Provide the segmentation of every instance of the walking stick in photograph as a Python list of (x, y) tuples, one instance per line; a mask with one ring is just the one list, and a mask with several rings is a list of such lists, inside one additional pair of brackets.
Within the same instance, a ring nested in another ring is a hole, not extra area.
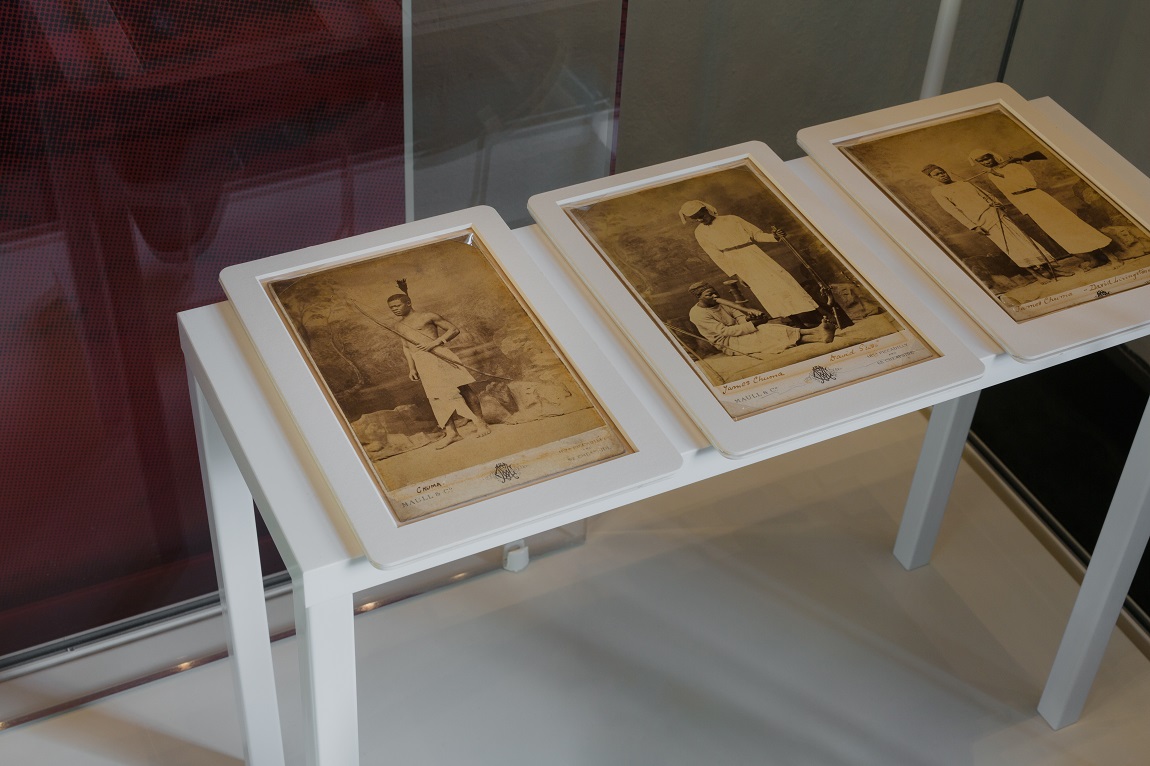
[[(1002, 211), (1002, 208), (996, 204), (991, 204), (991, 208), (995, 210), (998, 226), (1002, 233), (1004, 253), (1009, 257), (1009, 241), (1006, 236), (1006, 230), (1004, 224), (1004, 219), (1009, 220)], [(1047, 252), (1035, 241), (1035, 247), (1042, 256), (1049, 271), (1051, 280), (1057, 281), (1058, 277), (1053, 261)]]
[(841, 330), (855, 324), (843, 308), (838, 304), (830, 287), (818, 274), (802, 254), (791, 244), (786, 236), (781, 230), (776, 228), (771, 232), (776, 239), (784, 244), (810, 274), (819, 286), (819, 292), (826, 304), (820, 308), (828, 312), (837, 329)]

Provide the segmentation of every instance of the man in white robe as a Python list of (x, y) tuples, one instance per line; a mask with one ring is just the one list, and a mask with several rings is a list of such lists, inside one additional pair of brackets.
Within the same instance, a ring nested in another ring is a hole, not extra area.
[(942, 208), (967, 229), (980, 233), (992, 242), (1018, 266), (1027, 270), (1040, 281), (1048, 281), (1046, 276), (1039, 272), (1040, 267), (1046, 267), (1052, 275), (1056, 274), (1052, 259), (1044, 248), (1024, 233), (1002, 211), (1003, 205), (995, 200), (991, 195), (968, 181), (954, 181), (946, 170), (936, 164), (928, 164), (921, 171), (939, 184), (931, 190), (934, 198)]
[(984, 169), (983, 175), (1023, 214), (1028, 216), (1067, 253), (1077, 255), (1090, 253), (1097, 263), (1105, 264), (1109, 257), (1104, 253), (1094, 253), (1111, 244), (1111, 239), (1088, 224), (1046, 192), (1037, 188), (1036, 181), (1032, 173), (1017, 162), (1008, 162), (996, 153), (979, 149), (971, 152), (968, 158), (973, 166)]
[(777, 237), (734, 215), (718, 215), (714, 207), (700, 200), (690, 200), (680, 207), (680, 218), (684, 223), (689, 219), (700, 223), (694, 230), (695, 239), (719, 269), (729, 276), (736, 276), (747, 285), (771, 317), (784, 318), (819, 310), (818, 304), (789, 273), (760, 248), (758, 244), (779, 242)]

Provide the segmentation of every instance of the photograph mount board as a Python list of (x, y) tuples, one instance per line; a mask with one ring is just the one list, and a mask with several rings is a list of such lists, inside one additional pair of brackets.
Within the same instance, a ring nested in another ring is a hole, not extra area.
[(1003, 349), (1020, 360), (1034, 360), (1150, 322), (1145, 294), (1150, 278), (1150, 181), (1068, 115), (1035, 108), (1006, 85), (992, 84), (804, 129), (799, 134), (799, 144)]
[(674, 472), (682, 459), (578, 326), (494, 210), (476, 208), (231, 267), (220, 274), (223, 286), (302, 436), (372, 563), (385, 568), (468, 541), (497, 538), (502, 531), (550, 517)]
[(848, 231), (765, 145), (753, 142), (534, 196), (528, 203), (535, 220), (719, 452), (732, 458), (977, 377), (983, 367)]

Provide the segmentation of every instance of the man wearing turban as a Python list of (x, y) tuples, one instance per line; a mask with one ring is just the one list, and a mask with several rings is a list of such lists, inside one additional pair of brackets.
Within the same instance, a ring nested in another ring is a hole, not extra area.
[(689, 311), (689, 318), (703, 338), (727, 355), (753, 356), (757, 354), (774, 354), (807, 340), (815, 340), (830, 344), (836, 334), (833, 325), (825, 321), (818, 329), (806, 330), (779, 324), (753, 324), (749, 319), (762, 313), (756, 310), (744, 308), (720, 298), (712, 286), (704, 282), (696, 282), (688, 288), (698, 301)]
[(935, 164), (927, 164), (921, 171), (938, 184), (931, 191), (937, 203), (965, 228), (979, 233), (988, 238), (1019, 267), (1029, 270), (1040, 282), (1048, 279), (1038, 271), (1044, 265), (1055, 275), (1051, 257), (1044, 248), (1024, 233), (1021, 229), (1002, 213), (1002, 205), (988, 193), (968, 181), (955, 181), (945, 169)]
[(695, 238), (717, 267), (729, 276), (736, 276), (747, 285), (771, 317), (787, 317), (818, 310), (818, 305), (790, 274), (758, 246), (763, 243), (779, 242), (775, 234), (765, 232), (741, 218), (733, 215), (718, 215), (716, 209), (704, 201), (690, 200), (681, 206), (679, 214), (683, 224), (689, 219), (698, 223), (694, 231)]
[(1111, 239), (1092, 227), (1046, 192), (1037, 188), (1034, 175), (1017, 161), (1008, 162), (996, 153), (981, 149), (977, 149), (969, 153), (968, 160), (974, 167), (983, 169), (983, 173), (990, 181), (1018, 211), (1027, 216), (1069, 254), (1090, 254), (1099, 265), (1107, 263), (1107, 256), (1102, 253), (1094, 253), (1111, 244)]

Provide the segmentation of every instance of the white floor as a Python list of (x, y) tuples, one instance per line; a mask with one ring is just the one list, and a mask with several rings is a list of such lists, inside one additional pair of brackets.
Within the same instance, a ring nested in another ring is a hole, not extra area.
[[(522, 574), (496, 573), (358, 617), (361, 750), (364, 764), (442, 765), (907, 764), (1146, 764), (1150, 758), (1150, 663), (1116, 630), (1081, 721), (1055, 733), (1034, 710), (1076, 592), (1076, 584), (971, 469), (962, 467), (932, 564), (910, 573), (902, 570), (889, 552), (926, 420), (912, 415), (592, 520), (586, 545), (535, 560)], [(120, 694), (74, 712), (0, 734), (0, 763), (10, 766), (182, 765), (235, 764), (242, 758), (228, 665), (226, 660)], [(295, 644), (287, 639), (275, 648), (289, 762), (302, 763)]]

